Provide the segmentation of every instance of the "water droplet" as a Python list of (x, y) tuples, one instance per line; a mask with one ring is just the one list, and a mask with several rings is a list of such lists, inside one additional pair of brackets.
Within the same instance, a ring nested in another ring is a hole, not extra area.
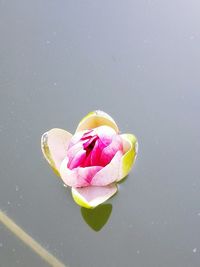
[(15, 190), (18, 191), (19, 191), (19, 188), (16, 184)]
[(197, 252), (197, 248), (194, 248), (193, 251), (193, 253), (196, 253)]
[(67, 188), (67, 185), (63, 183), (63, 186)]
[(136, 253), (139, 254), (140, 254), (140, 250), (137, 250)]
[(0, 247), (3, 247), (3, 245), (4, 244), (0, 243)]

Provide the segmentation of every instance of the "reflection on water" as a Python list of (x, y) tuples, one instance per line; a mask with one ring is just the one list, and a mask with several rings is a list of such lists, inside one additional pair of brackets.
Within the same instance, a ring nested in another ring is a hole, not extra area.
[(107, 223), (112, 211), (112, 205), (110, 204), (103, 204), (93, 209), (88, 209), (81, 207), (81, 213), (83, 218), (88, 225), (95, 231), (100, 231), (106, 223)]

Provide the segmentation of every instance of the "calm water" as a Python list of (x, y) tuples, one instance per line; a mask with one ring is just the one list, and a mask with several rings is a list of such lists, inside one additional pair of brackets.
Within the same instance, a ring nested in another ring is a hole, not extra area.
[[(2, 1), (0, 3), (0, 165), (0, 208), (22, 228), (52, 254), (69, 267), (132, 267), (198, 267), (200, 260), (200, 166), (199, 162), (200, 148), (200, 30), (199, 1), (112, 1)], [(93, 212), (81, 209), (73, 201), (69, 192), (48, 166), (42, 156), (40, 149), (40, 137), (43, 132), (54, 127), (64, 128), (73, 132), (81, 118), (90, 111), (95, 109), (102, 109), (114, 117), (122, 132), (132, 132), (139, 138), (139, 154), (134, 168), (126, 181), (120, 185), (119, 193), (98, 210)], [(49, 266), (45, 262), (2, 225), (0, 229), (0, 267)]]

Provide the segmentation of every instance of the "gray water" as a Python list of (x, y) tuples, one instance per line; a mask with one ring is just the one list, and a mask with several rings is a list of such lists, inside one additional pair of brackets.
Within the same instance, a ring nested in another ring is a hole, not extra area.
[[(53, 255), (70, 267), (191, 267), (198, 267), (200, 260), (200, 166), (199, 162), (200, 148), (200, 28), (200, 1), (150, 1), (65, 1), (2, 1), (0, 3), (0, 177), (0, 208), (22, 228)], [(119, 193), (94, 214), (77, 206), (72, 200), (70, 192), (54, 174), (42, 156), (40, 148), (40, 138), (43, 132), (54, 127), (64, 128), (73, 133), (81, 117), (95, 109), (104, 110), (114, 117), (122, 132), (134, 133), (139, 139), (139, 153), (135, 166), (126, 181), (120, 185)], [(0, 231), (0, 267), (25, 266), (49, 266), (2, 225)]]

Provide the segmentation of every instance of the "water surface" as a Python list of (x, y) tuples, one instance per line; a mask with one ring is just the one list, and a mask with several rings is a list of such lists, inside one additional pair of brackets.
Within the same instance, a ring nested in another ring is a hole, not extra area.
[[(193, 1), (116, 1), (21, 1), (13, 2), (9, 1), (0, 1), (0, 149), (0, 175), (1, 179), (0, 194), (0, 208), (40, 244), (61, 261), (71, 267), (131, 267), (156, 267), (198, 267), (200, 260), (200, 167), (199, 163), (200, 147), (200, 103), (200, 32), (199, 1)], [(134, 133), (139, 138), (139, 154), (134, 168), (125, 182), (120, 185), (119, 193), (105, 204), (109, 207), (104, 223), (95, 230), (91, 220), (93, 214), (84, 213), (72, 200), (70, 192), (55, 175), (43, 159), (40, 149), (40, 138), (43, 132), (54, 127), (59, 127), (73, 132), (82, 116), (95, 109), (102, 109), (114, 117), (122, 132)], [(20, 266), (38, 266), (40, 259), (2, 226), (0, 230), (0, 246), (1, 267)], [(21, 265), (16, 264), (20, 257)]]

